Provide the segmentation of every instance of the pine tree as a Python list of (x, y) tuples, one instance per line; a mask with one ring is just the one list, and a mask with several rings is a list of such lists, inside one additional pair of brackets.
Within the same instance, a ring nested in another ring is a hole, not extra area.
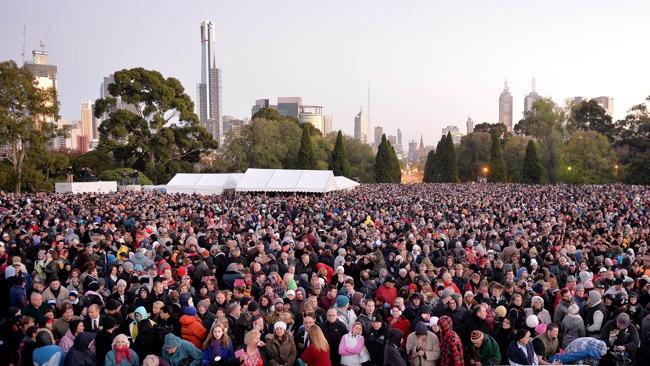
[(436, 155), (435, 151), (432, 150), (428, 153), (426, 162), (424, 167), (423, 178), (423, 182), (428, 183), (434, 182), (435, 174), (434, 166), (435, 166)]
[(298, 169), (312, 170), (317, 169), (317, 161), (313, 145), (311, 138), (310, 125), (305, 124), (301, 127), (303, 127), (302, 136), (297, 158), (296, 167)]
[(431, 182), (443, 182), (441, 171), (442, 165), (442, 161), (444, 161), (447, 154), (446, 151), (446, 136), (443, 135), (439, 141), (436, 147), (435, 155), (435, 159), (431, 167), (431, 172), (430, 174)]
[(459, 181), (458, 166), (457, 161), (453, 139), (450, 133), (448, 133), (447, 138), (447, 149), (446, 151), (448, 155), (449, 165), (449, 182), (456, 183), (460, 182)]
[(502, 182), (506, 181), (506, 167), (499, 136), (493, 131), (491, 134), (491, 148), (490, 171), (490, 181), (495, 182)]
[(527, 145), (523, 162), (522, 173), (522, 182), (530, 184), (540, 184), (542, 177), (542, 167), (537, 153), (537, 149), (535, 144), (531, 139)]
[(331, 158), (329, 165), (329, 169), (332, 170), (335, 176), (343, 176), (350, 177), (350, 164), (347, 157), (347, 153), (343, 138), (342, 132), (339, 129), (334, 149), (332, 153)]
[(399, 163), (397, 160), (394, 150), (386, 138), (385, 134), (384, 134), (378, 148), (374, 166), (375, 172), (375, 181), (378, 183), (400, 183), (401, 173), (399, 167)]

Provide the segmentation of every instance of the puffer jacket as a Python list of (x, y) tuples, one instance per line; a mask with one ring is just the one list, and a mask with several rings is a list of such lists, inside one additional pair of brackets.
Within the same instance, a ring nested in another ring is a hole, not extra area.
[[(180, 338), (170, 333), (165, 336), (165, 338), (162, 353), (164, 360), (173, 366), (183, 363), (189, 366), (201, 366), (203, 353), (191, 343)], [(171, 354), (166, 350), (173, 347), (177, 348), (175, 352)]]
[(189, 315), (184, 315), (180, 318), (181, 328), (181, 338), (191, 343), (199, 349), (202, 349), (202, 344), (206, 337), (207, 331), (198, 317)]

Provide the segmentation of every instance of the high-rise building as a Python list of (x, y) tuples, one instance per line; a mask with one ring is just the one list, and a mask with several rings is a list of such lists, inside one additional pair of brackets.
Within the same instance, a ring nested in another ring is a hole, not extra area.
[(42, 89), (57, 88), (57, 66), (48, 64), (48, 52), (43, 50), (39, 51), (34, 49), (32, 52), (33, 58), (32, 62), (26, 62), (25, 66), (35, 77), (38, 87)]
[[(513, 125), (513, 98), (510, 92), (508, 84), (506, 79), (504, 84), (504, 88), (500, 95), (499, 100), (499, 117), (498, 121), (506, 126), (508, 131), (512, 131)], [(469, 128), (469, 122), (472, 119), (468, 119), (468, 133), (470, 133)], [(473, 121), (472, 123), (472, 132), (473, 130)]]
[(233, 134), (237, 134), (238, 132), (246, 123), (244, 120), (238, 119), (232, 116), (225, 115), (227, 116), (223, 116), (223, 127), (224, 141), (227, 136), (232, 132)]
[(408, 160), (413, 161), (417, 161), (417, 156), (418, 144), (415, 140), (411, 140), (408, 144)]
[(593, 98), (598, 104), (600, 106), (606, 111), (608, 115), (613, 117), (614, 111), (614, 98), (609, 97), (605, 96), (601, 96), (599, 97)]
[(301, 105), (299, 109), (299, 113), (298, 118), (301, 124), (308, 123), (312, 124), (312, 126), (319, 130), (323, 134), (325, 134), (325, 130), (324, 117), (322, 113), (323, 107), (314, 105)]
[(215, 43), (216, 39), (214, 22), (209, 21), (203, 21), (200, 26), (201, 34), (202, 53), (201, 58), (201, 82), (197, 85), (198, 109), (200, 122), (212, 135), (214, 140), (221, 144), (223, 141), (222, 98), (221, 81), (221, 69), (217, 68), (216, 63), (216, 48)]
[(384, 132), (382, 127), (380, 126), (376, 126), (374, 129), (374, 146), (376, 150), (381, 142), (382, 136)]
[(355, 117), (354, 122), (354, 138), (364, 143), (368, 143), (368, 126), (367, 117), (362, 108)]
[(269, 99), (259, 99), (254, 103), (256, 104), (251, 107), (251, 119), (258, 112), (262, 109), (265, 108), (270, 108)]
[[(132, 104), (128, 104), (122, 101), (120, 97), (117, 97), (115, 106), (111, 108), (98, 119), (99, 120), (95, 119), (95, 123), (98, 125), (92, 130), (97, 132), (96, 136), (91, 137), (92, 139), (97, 140), (99, 139), (99, 125), (107, 119), (109, 114), (115, 111), (120, 110), (126, 110), (136, 114), (140, 113), (137, 108), (137, 107)], [(109, 77), (104, 77), (102, 82), (100, 86), (100, 98), (112, 97), (109, 91), (109, 85), (115, 82), (113, 73), (108, 76)]]
[(292, 117), (297, 119), (299, 118), (300, 108), (302, 105), (302, 97), (278, 97), (277, 106), (278, 112), (282, 115), (288, 117)]
[(469, 117), (468, 116), (466, 124), (467, 134), (473, 133), (474, 129), (474, 121)]
[(463, 136), (459, 128), (455, 126), (450, 125), (442, 129), (442, 135), (445, 136), (449, 133), (451, 133), (453, 143), (455, 144), (459, 144), (462, 136)]
[(81, 113), (82, 135), (87, 137), (89, 141), (95, 139), (99, 139), (99, 131), (94, 129), (98, 126), (93, 115), (94, 109), (94, 104), (90, 101), (83, 101), (81, 107)]
[(324, 122), (324, 134), (327, 135), (331, 133), (332, 133), (332, 116), (328, 114), (323, 116)]
[(400, 129), (398, 127), (397, 132), (397, 144), (401, 146), (402, 144), (402, 133)]
[(524, 113), (531, 112), (532, 112), (533, 108), (535, 102), (542, 99), (542, 97), (536, 92), (535, 87), (535, 80), (533, 77), (532, 81), (532, 85), (531, 92), (527, 95), (526, 96), (524, 100)]

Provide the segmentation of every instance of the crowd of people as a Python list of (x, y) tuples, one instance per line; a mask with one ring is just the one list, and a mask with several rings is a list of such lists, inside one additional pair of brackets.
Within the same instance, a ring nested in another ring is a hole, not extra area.
[(297, 194), (170, 195), (159, 193), (65, 194), (42, 193), (17, 195), (0, 192), (0, 351), (0, 365), (98, 365), (385, 366), (455, 366), (567, 364), (613, 365), (628, 359), (639, 365), (647, 364), (650, 354), (650, 255), (646, 247), (650, 234), (650, 188), (637, 186), (539, 186), (476, 184), (363, 185), (354, 190), (323, 195)]

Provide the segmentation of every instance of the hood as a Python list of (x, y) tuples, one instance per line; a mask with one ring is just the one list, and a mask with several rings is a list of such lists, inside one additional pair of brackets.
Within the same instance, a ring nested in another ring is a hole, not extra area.
[(395, 345), (400, 345), (402, 341), (403, 337), (403, 332), (400, 330), (395, 328), (391, 328), (388, 333), (387, 337), (389, 342)]
[(588, 296), (588, 302), (591, 307), (595, 306), (602, 301), (601, 296), (601, 295), (598, 291), (594, 290), (590, 290)]
[(237, 263), (232, 263), (228, 265), (226, 269), (226, 272), (238, 272), (238, 267)]
[(164, 341), (164, 348), (178, 347), (181, 343), (181, 339), (173, 334), (169, 333), (165, 336)]
[(147, 313), (144, 307), (143, 306), (139, 306), (141, 307), (136, 308), (134, 312), (140, 314), (143, 320), (147, 319)]
[(94, 339), (95, 335), (94, 333), (86, 332), (82, 332), (76, 336), (74, 343), (74, 347), (81, 350), (86, 350), (89, 348), (90, 344)]
[(184, 315), (180, 317), (179, 322), (180, 322), (182, 326), (188, 326), (192, 324), (193, 323), (199, 322), (200, 324), (200, 320), (195, 316), (189, 315)]
[(448, 316), (443, 316), (439, 319), (438, 324), (439, 326), (443, 337), (447, 337), (452, 334), (451, 333), (453, 330), (453, 323), (452, 319)]

